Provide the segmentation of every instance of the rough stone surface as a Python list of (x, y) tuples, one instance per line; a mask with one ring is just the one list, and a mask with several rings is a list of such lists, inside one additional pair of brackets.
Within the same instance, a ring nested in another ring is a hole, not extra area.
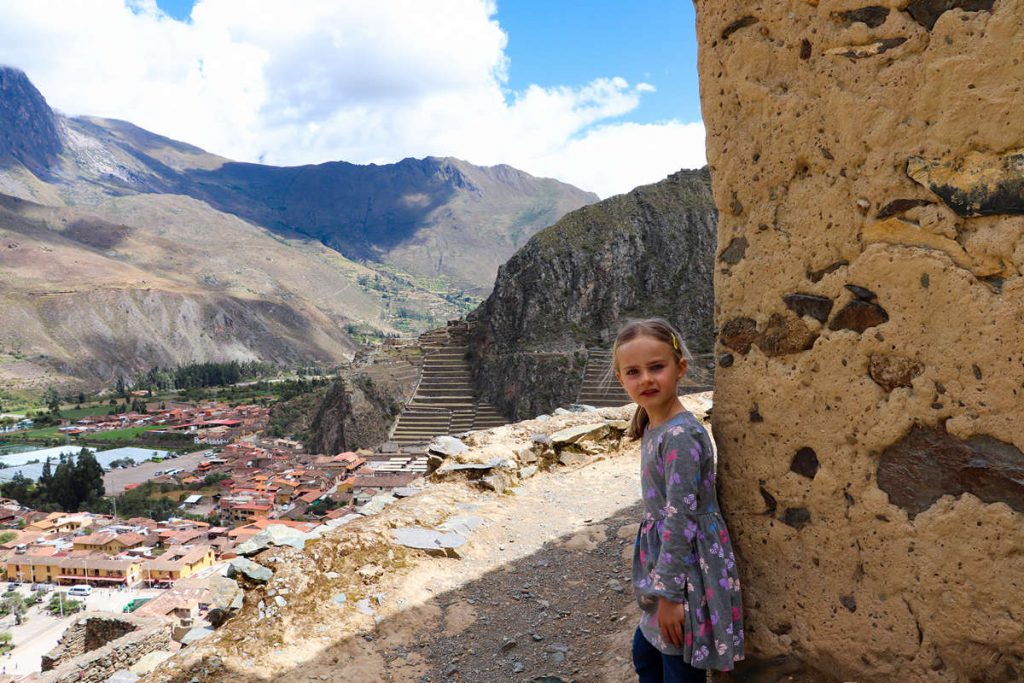
[(130, 614), (113, 614), (98, 612), (86, 612), (79, 616), (61, 637), (56, 647), (42, 657), (43, 673), (32, 679), (44, 683), (69, 683), (81, 681), (88, 683), (104, 683), (116, 673), (127, 669), (151, 652), (170, 650), (172, 622)]
[[(720, 332), (716, 355), (733, 361), (719, 364), (713, 419), (719, 452), (720, 496), (737, 550), (745, 592), (748, 656), (735, 680), (975, 682), (1018, 680), (1024, 673), (1024, 613), (1016, 596), (1024, 581), (1024, 520), (1019, 469), (1024, 442), (1024, 220), (1020, 185), (1024, 95), (1024, 4), (1019, 0), (922, 0), (878, 2), (696, 0), (702, 104), (719, 226), (718, 254), (745, 238), (744, 257), (734, 264), (715, 263), (715, 303)], [(790, 314), (783, 296), (794, 293), (825, 297), (835, 302), (825, 322), (803, 315), (801, 321), (819, 337), (807, 350), (776, 356), (760, 352), (758, 341), (773, 315)], [(803, 448), (813, 449), (819, 466), (811, 479), (793, 457)], [(723, 31), (749, 15), (757, 21), (722, 38)], [(861, 297), (846, 284), (870, 290), (872, 298)], [(751, 421), (752, 405), (764, 420)]]
[(599, 439), (604, 437), (608, 434), (609, 428), (605, 422), (588, 424), (573, 427), (558, 431), (550, 435), (551, 440), (556, 449), (587, 439)]

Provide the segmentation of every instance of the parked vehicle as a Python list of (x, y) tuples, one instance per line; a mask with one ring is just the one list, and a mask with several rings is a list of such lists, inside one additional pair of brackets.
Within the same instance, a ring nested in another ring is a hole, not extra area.
[(20, 585), (19, 582), (15, 581), (11, 581), (8, 585), (7, 589), (9, 590), (7, 591), (12, 591), (16, 590), (19, 585)]
[(148, 597), (139, 597), (131, 600), (126, 604), (122, 611), (126, 613), (133, 612), (144, 604), (152, 599)]
[(92, 586), (79, 584), (81, 585), (75, 585), (70, 588), (68, 592), (68, 596), (80, 596), (84, 597), (92, 594), (93, 590)]

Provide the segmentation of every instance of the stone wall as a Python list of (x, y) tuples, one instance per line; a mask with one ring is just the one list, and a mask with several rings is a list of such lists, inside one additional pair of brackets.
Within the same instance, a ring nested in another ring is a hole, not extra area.
[(43, 673), (36, 679), (41, 683), (68, 683), (72, 682), (103, 683), (115, 672), (128, 668), (149, 652), (172, 649), (171, 622), (128, 614), (115, 616), (108, 613), (84, 613), (65, 631), (56, 647), (42, 658)]
[(702, 102), (715, 197), (720, 214), (716, 293), (718, 373), (713, 425), (721, 452), (720, 491), (743, 566), (749, 658), (737, 679), (766, 681), (788, 672), (803, 680), (1012, 681), (1024, 674), (1024, 404), (1024, 124), (1024, 6), (1020, 0), (764, 0), (697, 0)]

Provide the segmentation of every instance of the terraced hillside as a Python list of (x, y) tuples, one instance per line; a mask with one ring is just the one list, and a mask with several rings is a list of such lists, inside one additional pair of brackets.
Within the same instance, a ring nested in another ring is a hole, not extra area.
[(414, 396), (401, 413), (390, 440), (404, 447), (426, 444), (436, 435), (457, 434), (472, 430), (485, 429), (507, 423), (506, 419), (490, 404), (477, 398), (473, 391), (471, 369), (467, 359), (468, 349), (468, 326), (460, 321), (422, 335), (419, 340), (424, 353), (421, 378)]

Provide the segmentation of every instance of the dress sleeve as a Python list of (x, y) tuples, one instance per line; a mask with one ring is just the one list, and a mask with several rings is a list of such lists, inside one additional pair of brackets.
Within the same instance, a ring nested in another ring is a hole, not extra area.
[(702, 456), (702, 443), (683, 426), (671, 428), (666, 434), (659, 449), (658, 467), (664, 469), (666, 507), (661, 512), (658, 530), (661, 537), (661, 549), (653, 571), (653, 582), (651, 593), (675, 602), (685, 602), (687, 595), (687, 577), (698, 562), (695, 546), (695, 540), (698, 529), (694, 516), (698, 508), (698, 490), (700, 483), (700, 460)]

